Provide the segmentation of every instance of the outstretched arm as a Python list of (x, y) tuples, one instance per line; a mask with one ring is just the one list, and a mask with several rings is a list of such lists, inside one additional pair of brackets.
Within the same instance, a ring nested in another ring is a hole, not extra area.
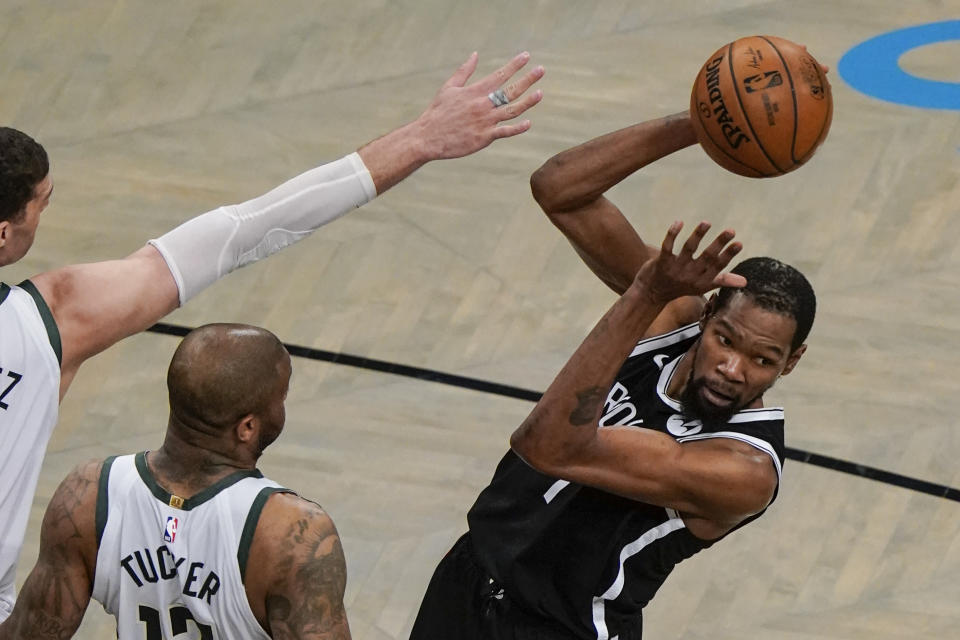
[[(63, 348), (61, 398), (82, 362), (121, 339), (145, 329), (230, 271), (265, 257), (309, 235), (314, 230), (361, 205), (398, 183), (428, 161), (472, 154), (497, 139), (517, 135), (529, 129), (529, 121), (501, 124), (517, 117), (541, 100), (542, 93), (526, 91), (544, 75), (542, 66), (514, 78), (530, 57), (525, 52), (482, 80), (467, 84), (478, 63), (474, 53), (441, 88), (423, 114), (417, 120), (363, 146), (360, 151), (302, 174), (262, 196), (238, 205), (222, 207), (193, 219), (122, 260), (68, 267), (38, 275), (32, 279), (51, 309), (60, 331)], [(496, 108), (487, 95), (507, 83), (504, 89), (510, 103)]]
[(248, 599), (255, 615), (274, 640), (349, 640), (350, 632), (343, 601), (346, 584), (346, 564), (338, 533), (330, 517), (317, 505), (294, 495), (278, 493), (270, 497), (261, 514), (251, 547), (245, 582)]
[(71, 637), (80, 625), (91, 595), (96, 559), (95, 511), (98, 481), (102, 464), (98, 461), (82, 465), (70, 473), (59, 486), (47, 508), (42, 524), (40, 550), (37, 563), (25, 582), (11, 615), (0, 627), (0, 640), (60, 640)]
[(673, 252), (674, 241), (682, 225), (674, 223), (667, 235), (656, 258), (645, 263), (629, 288), (598, 323), (552, 383), (527, 419), (512, 435), (511, 446), (527, 463), (544, 473), (679, 511), (729, 527), (767, 506), (777, 478), (768, 457), (736, 442), (691, 443), (682, 445), (664, 434), (644, 429), (597, 426), (605, 398), (619, 369), (635, 344), (635, 336), (641, 334), (671, 300), (683, 295), (700, 295), (717, 286), (744, 286), (743, 277), (720, 273), (742, 247), (732, 242), (733, 231), (725, 231), (696, 258), (692, 257), (710, 226), (702, 222), (675, 256)]
[[(687, 112), (677, 114), (645, 122), (599, 137), (560, 153), (551, 158), (531, 176), (531, 185), (535, 199), (554, 224), (561, 230), (590, 269), (606, 284), (618, 294), (624, 293), (633, 281), (637, 272), (645, 262), (656, 255), (656, 248), (646, 245), (631, 224), (617, 207), (603, 195), (606, 191), (646, 165), (696, 142), (696, 137)], [(652, 333), (673, 328), (697, 318), (700, 307), (699, 300), (674, 301), (667, 313), (682, 305), (682, 316), (672, 326), (654, 327)]]

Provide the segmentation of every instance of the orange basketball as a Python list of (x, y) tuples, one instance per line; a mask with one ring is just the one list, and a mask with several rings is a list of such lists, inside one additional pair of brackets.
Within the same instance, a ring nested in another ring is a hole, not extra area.
[(784, 39), (771, 36), (752, 36), (739, 39), (721, 48), (704, 63), (693, 86), (690, 109), (693, 123), (699, 143), (710, 157), (729, 171), (748, 177), (773, 177), (792, 171), (807, 161), (827, 135), (832, 120), (832, 95), (830, 85), (822, 68), (804, 47)]

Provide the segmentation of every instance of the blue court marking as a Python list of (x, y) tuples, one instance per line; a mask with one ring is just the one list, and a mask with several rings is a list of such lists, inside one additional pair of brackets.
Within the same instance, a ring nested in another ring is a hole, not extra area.
[(858, 91), (879, 99), (904, 105), (924, 108), (960, 110), (960, 83), (937, 81), (923, 78), (907, 73), (901, 69), (898, 62), (902, 55), (916, 48), (945, 41), (960, 40), (960, 20), (950, 20), (905, 28), (876, 36), (850, 49), (838, 62), (838, 73), (851, 86)]

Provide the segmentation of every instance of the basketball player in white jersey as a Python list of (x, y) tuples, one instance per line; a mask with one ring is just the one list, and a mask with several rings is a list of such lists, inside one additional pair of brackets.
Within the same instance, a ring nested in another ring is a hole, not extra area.
[[(368, 144), (348, 156), (302, 174), (262, 196), (238, 205), (222, 207), (193, 219), (120, 260), (71, 266), (43, 273), (17, 286), (0, 284), (0, 487), (0, 621), (8, 615), (15, 596), (15, 569), (44, 452), (58, 415), (58, 405), (82, 362), (120, 340), (145, 329), (233, 269), (264, 258), (384, 192), (430, 160), (465, 156), (484, 148), (495, 139), (517, 135), (529, 129), (530, 121), (499, 124), (522, 114), (541, 99), (541, 91), (526, 92), (544, 73), (540, 66), (510, 81), (530, 58), (525, 52), (485, 78), (467, 86), (478, 60), (476, 52), (444, 84), (424, 113), (416, 120)], [(54, 188), (44, 148), (19, 131), (0, 127), (0, 267), (16, 262), (27, 253)]]
[(86, 463), (74, 469), (55, 492), (42, 522), (40, 555), (9, 618), (0, 627), (0, 640), (69, 638), (78, 628), (92, 594), (116, 620), (119, 640), (157, 640), (185, 636), (207, 640), (278, 639), (346, 639), (350, 634), (342, 600), (346, 581), (344, 556), (334, 523), (320, 507), (265, 479), (255, 467), (259, 456), (281, 433), (285, 418), (284, 405), (291, 373), (290, 358), (280, 341), (267, 330), (244, 325), (216, 324), (195, 329), (180, 344), (167, 371), (170, 411), (165, 441), (159, 450)]

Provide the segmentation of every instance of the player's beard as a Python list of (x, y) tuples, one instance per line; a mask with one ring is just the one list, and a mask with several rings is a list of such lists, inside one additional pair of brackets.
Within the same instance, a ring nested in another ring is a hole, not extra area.
[(699, 419), (706, 425), (719, 425), (726, 424), (731, 418), (745, 407), (751, 405), (756, 398), (751, 399), (745, 402), (733, 402), (726, 406), (717, 406), (704, 399), (702, 391), (706, 385), (706, 379), (702, 377), (694, 378), (700, 346), (699, 342), (693, 354), (693, 360), (686, 384), (680, 398), (683, 408), (683, 413), (689, 417)]

